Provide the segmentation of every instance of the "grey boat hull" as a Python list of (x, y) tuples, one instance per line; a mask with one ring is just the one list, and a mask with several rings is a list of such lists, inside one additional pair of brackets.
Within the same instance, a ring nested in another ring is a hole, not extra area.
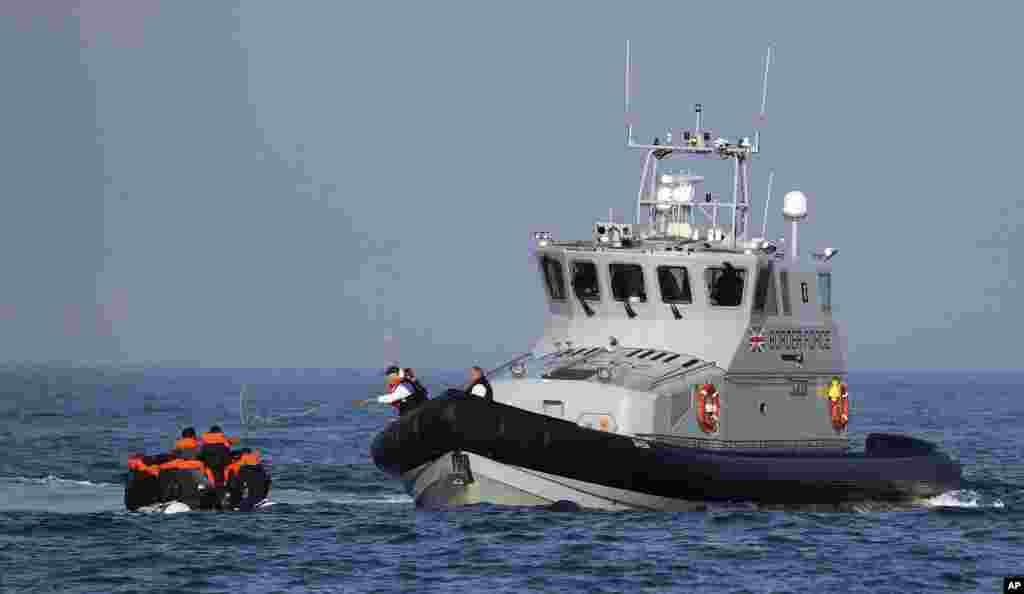
[(834, 504), (852, 501), (897, 501), (931, 497), (960, 487), (960, 466), (928, 442), (903, 436), (870, 435), (864, 453), (739, 453), (680, 446), (585, 428), (566, 421), (451, 391), (390, 424), (375, 438), (370, 451), (378, 467), (402, 481), (420, 506), (433, 507), (480, 503), (540, 505), (566, 500), (583, 507), (606, 509), (686, 509), (698, 502), (749, 501), (761, 504)]

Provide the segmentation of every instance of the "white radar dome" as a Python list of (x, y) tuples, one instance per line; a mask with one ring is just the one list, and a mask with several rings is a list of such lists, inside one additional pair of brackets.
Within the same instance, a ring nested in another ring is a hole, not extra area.
[(807, 198), (801, 191), (792, 191), (785, 194), (784, 199), (783, 212), (784, 216), (790, 219), (801, 219), (807, 217)]

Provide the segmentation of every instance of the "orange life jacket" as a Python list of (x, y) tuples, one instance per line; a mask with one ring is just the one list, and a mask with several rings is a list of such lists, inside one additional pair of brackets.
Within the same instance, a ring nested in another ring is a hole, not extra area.
[(135, 455), (129, 457), (128, 464), (129, 471), (147, 473), (152, 476), (158, 476), (160, 471), (159, 465), (149, 465), (145, 464), (141, 456)]
[(192, 459), (182, 459), (178, 458), (164, 463), (159, 466), (160, 470), (190, 470), (197, 471), (204, 475), (211, 483), (215, 483), (213, 473), (201, 461)]
[(254, 466), (260, 464), (259, 452), (253, 452), (244, 454), (225, 469), (225, 482), (230, 481), (233, 475), (238, 473), (243, 466)]
[(175, 455), (185, 458), (194, 458), (199, 452), (200, 443), (194, 438), (180, 438), (175, 442), (174, 451)]
[(233, 444), (237, 444), (239, 442), (239, 438), (235, 437), (228, 437), (221, 433), (208, 433), (203, 433), (201, 440), (203, 445), (224, 445), (228, 447)]

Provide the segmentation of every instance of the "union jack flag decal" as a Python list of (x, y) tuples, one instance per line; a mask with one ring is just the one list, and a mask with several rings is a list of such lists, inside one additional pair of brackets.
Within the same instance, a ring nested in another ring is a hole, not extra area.
[(765, 352), (767, 340), (763, 333), (763, 329), (760, 327), (751, 327), (750, 347), (751, 352), (760, 353)]

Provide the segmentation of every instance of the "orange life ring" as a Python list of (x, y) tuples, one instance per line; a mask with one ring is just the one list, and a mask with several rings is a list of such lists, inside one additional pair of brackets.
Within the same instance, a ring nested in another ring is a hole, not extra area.
[(849, 401), (847, 387), (844, 383), (840, 388), (840, 396), (836, 399), (830, 399), (830, 414), (833, 427), (838, 433), (847, 427), (849, 419)]
[(697, 415), (697, 420), (702, 430), (706, 433), (716, 433), (719, 428), (721, 409), (720, 395), (714, 385), (709, 383), (701, 386), (696, 395)]

